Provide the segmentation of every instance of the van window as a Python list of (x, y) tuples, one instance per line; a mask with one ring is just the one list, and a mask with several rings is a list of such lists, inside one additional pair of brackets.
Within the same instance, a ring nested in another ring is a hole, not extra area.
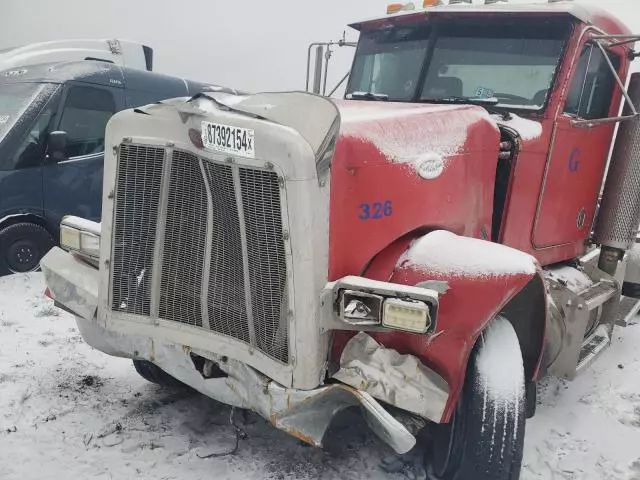
[(59, 129), (67, 133), (67, 143), (66, 156), (69, 158), (100, 153), (104, 151), (104, 137), (106, 125), (111, 116), (116, 112), (116, 105), (113, 95), (106, 89), (84, 86), (72, 86), (69, 91), (66, 100)]
[[(585, 119), (599, 119), (608, 117), (616, 82), (615, 78), (601, 50), (596, 46), (589, 44), (583, 48), (580, 56), (568, 95), (564, 112)], [(614, 54), (608, 54), (615, 69), (618, 70), (620, 63), (620, 58)]]
[(10, 171), (16, 169), (40, 166), (44, 159), (46, 147), (46, 138), (57, 110), (59, 85), (31, 83), (19, 84), (0, 84), (0, 171)]
[(13, 163), (15, 169), (36, 167), (41, 165), (45, 157), (47, 142), (47, 136), (52, 130), (52, 126), (56, 111), (58, 102), (50, 102), (37, 118), (34, 123), (25, 135), (14, 155)]

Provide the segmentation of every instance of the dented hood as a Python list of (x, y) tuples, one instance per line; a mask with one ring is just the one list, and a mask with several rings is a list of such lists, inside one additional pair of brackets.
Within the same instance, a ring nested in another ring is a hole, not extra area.
[(373, 144), (388, 161), (416, 166), (425, 163), (431, 167), (446, 166), (448, 159), (464, 152), (489, 150), (496, 151), (498, 145), (483, 140), (483, 133), (497, 131), (497, 124), (487, 111), (481, 107), (470, 105), (445, 105), (352, 101), (336, 101), (340, 111), (341, 121), (340, 136), (358, 139), (363, 142)]
[[(355, 138), (374, 145), (388, 161), (414, 165), (418, 165), (426, 159), (429, 165), (442, 163), (446, 167), (447, 159), (457, 154), (482, 151), (495, 152), (498, 146), (493, 142), (487, 142), (486, 133), (497, 131), (498, 125), (508, 126), (521, 136), (524, 141), (537, 139), (542, 131), (540, 123), (513, 115), (509, 121), (490, 114), (480, 106), (465, 104), (424, 104), (346, 100), (332, 99), (304, 92), (270, 92), (236, 95), (219, 92), (206, 92), (206, 97), (213, 100), (220, 106), (290, 127), (295, 130), (307, 141), (314, 152), (318, 163), (330, 161), (337, 140), (342, 137)], [(202, 102), (197, 99), (191, 99), (197, 103), (202, 107)]]

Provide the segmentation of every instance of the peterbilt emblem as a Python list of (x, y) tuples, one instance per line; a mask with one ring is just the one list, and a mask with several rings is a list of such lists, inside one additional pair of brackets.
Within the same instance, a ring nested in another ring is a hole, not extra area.
[(422, 178), (427, 180), (434, 179), (440, 176), (444, 169), (444, 163), (443, 158), (439, 155), (435, 153), (429, 153), (421, 160), (419, 162), (416, 167), (418, 175)]

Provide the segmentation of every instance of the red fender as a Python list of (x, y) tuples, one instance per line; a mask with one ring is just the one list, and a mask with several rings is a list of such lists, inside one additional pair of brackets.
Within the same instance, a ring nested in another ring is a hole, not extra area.
[[(370, 334), (378, 342), (403, 354), (413, 354), (446, 379), (450, 389), (450, 396), (441, 421), (448, 422), (454, 410), (465, 379), (467, 362), (477, 338), (495, 316), (507, 310), (506, 316), (513, 323), (523, 347), (528, 378), (536, 378), (542, 354), (546, 320), (546, 295), (539, 265), (534, 257), (506, 246), (478, 239), (460, 236), (439, 229), (417, 239), (401, 239), (379, 255), (367, 271), (367, 277), (408, 285), (416, 285), (427, 280), (447, 281), (449, 288), (440, 298), (436, 332), (430, 336), (419, 335), (398, 331)], [(338, 360), (345, 344), (354, 332), (336, 332), (332, 357)]]

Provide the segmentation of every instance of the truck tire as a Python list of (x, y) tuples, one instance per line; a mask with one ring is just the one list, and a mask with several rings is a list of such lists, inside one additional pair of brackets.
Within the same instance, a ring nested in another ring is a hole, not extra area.
[(39, 225), (28, 222), (24, 222), (8, 226), (0, 230), (0, 275), (5, 275), (11, 273), (23, 273), (37, 271), (39, 268), (41, 259), (51, 248), (55, 246), (55, 241), (53, 237), (46, 229)]
[(167, 373), (151, 362), (140, 360), (133, 360), (134, 367), (140, 376), (149, 382), (165, 387), (176, 389), (185, 389), (189, 387)]
[(517, 336), (511, 324), (504, 317), (497, 317), (481, 335), (471, 355), (465, 382), (458, 406), (450, 423), (436, 425), (432, 432), (433, 445), (426, 455), (426, 469), (431, 480), (519, 480), (524, 446), (526, 402), (523, 359)]

